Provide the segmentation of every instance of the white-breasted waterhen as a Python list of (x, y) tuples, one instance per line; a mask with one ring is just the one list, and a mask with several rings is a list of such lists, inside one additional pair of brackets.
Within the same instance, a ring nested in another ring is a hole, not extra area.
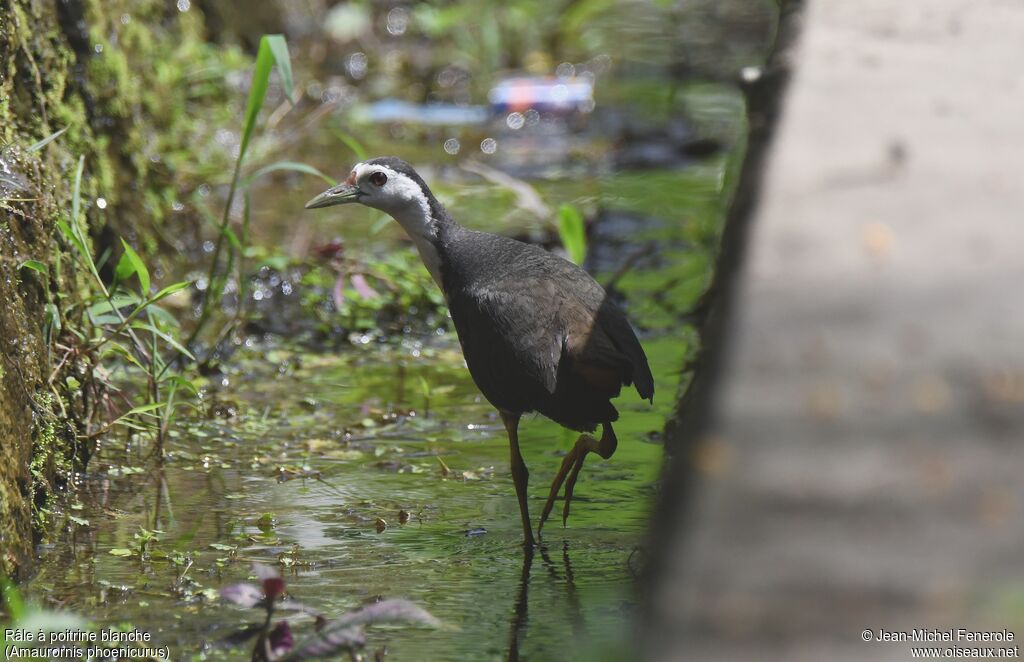
[[(573, 489), (587, 452), (594, 452), (608, 460), (618, 444), (611, 424), (619, 415), (610, 401), (623, 387), (633, 384), (642, 398), (653, 400), (654, 382), (644, 351), (625, 316), (607, 299), (604, 289), (580, 267), (538, 247), (499, 235), (470, 230), (456, 223), (412, 167), (401, 159), (383, 156), (356, 165), (346, 180), (308, 201), (307, 210), (356, 202), (392, 215), (413, 240), (428, 271), (444, 293), (470, 373), (481, 392), (501, 414), (511, 445), (511, 469), (520, 507), (525, 545), (535, 544), (527, 504), (528, 471), (518, 445), (518, 424), (522, 414), (536, 411), (564, 426), (583, 433), (565, 458), (553, 482), (538, 525), (538, 535), (564, 482), (563, 526), (568, 516)], [(589, 435), (601, 424), (601, 439)]]

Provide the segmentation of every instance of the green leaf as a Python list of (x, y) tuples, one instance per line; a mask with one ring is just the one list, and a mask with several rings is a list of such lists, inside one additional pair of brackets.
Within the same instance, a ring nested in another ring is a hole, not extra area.
[[(80, 156), (77, 166), (74, 180), (73, 189), (71, 223), (73, 230), (80, 230), (79, 222), (81, 205), (81, 183), (84, 167), (84, 156)], [(81, 233), (76, 231), (76, 235), (81, 239)], [(91, 254), (89, 258), (91, 261)]]
[(121, 241), (124, 251), (116, 269), (116, 274), (119, 280), (124, 281), (134, 274), (138, 276), (142, 293), (147, 294), (150, 288), (150, 276), (147, 268), (142, 260), (130, 245), (122, 238)]
[(166, 403), (160, 402), (137, 406), (122, 414), (125, 416), (151, 412), (157, 409), (164, 407)]
[(582, 264), (585, 258), (586, 250), (586, 241), (585, 228), (582, 215), (574, 205), (564, 204), (559, 207), (558, 218), (560, 239), (570, 259), (577, 264)]
[(263, 37), (267, 42), (275, 61), (280, 75), (283, 88), (290, 103), (294, 104), (294, 90), (293, 75), (287, 43), (284, 36), (278, 34), (273, 35), (267, 35)]
[(114, 548), (109, 550), (109, 554), (119, 557), (128, 557), (132, 556), (133, 552), (132, 550), (125, 548)]
[(33, 144), (26, 149), (30, 152), (38, 151), (67, 131), (69, 127), (65, 127), (51, 134), (45, 138)]
[(190, 359), (195, 361), (195, 356), (186, 348), (170, 335), (158, 329), (154, 326), (150, 324), (142, 322), (133, 322), (131, 326), (136, 329), (149, 331), (155, 334), (166, 342), (170, 346)]
[(150, 316), (150, 321), (158, 325), (158, 327), (167, 332), (176, 331), (180, 331), (181, 326), (177, 318), (172, 314), (158, 305), (152, 304), (147, 307), (146, 313)]
[(160, 290), (145, 303), (148, 305), (157, 302), (171, 295), (192, 285), (193, 281), (182, 281), (170, 285)]
[(101, 357), (105, 357), (109, 353), (116, 354), (120, 356), (130, 363), (144, 370), (145, 369), (135, 356), (126, 348), (122, 345), (114, 341), (109, 341)]
[(87, 313), (92, 317), (101, 315), (133, 305), (140, 305), (140, 300), (138, 296), (134, 294), (120, 294), (114, 296), (109, 300), (104, 300), (92, 305), (87, 308)]
[(57, 224), (62, 233), (65, 237), (75, 248), (83, 259), (86, 259), (88, 252), (83, 242), (82, 242), (64, 219), (58, 219)]
[(245, 113), (244, 125), (238, 158), (239, 163), (244, 159), (256, 122), (257, 117), (263, 105), (268, 84), (269, 75), (274, 63), (274, 58), (269, 41), (266, 35), (261, 38)]
[(49, 343), (60, 335), (62, 324), (59, 310), (56, 305), (57, 304), (49, 303), (45, 305), (44, 314), (44, 331), (46, 342)]
[(192, 396), (199, 396), (199, 390), (193, 382), (179, 375), (173, 374), (162, 380), (166, 383), (172, 383), (185, 390)]
[(227, 237), (229, 241), (236, 250), (241, 251), (242, 249), (242, 245), (239, 239), (234, 231), (229, 227), (225, 225), (223, 228), (223, 234)]
[(47, 265), (37, 260), (26, 260), (19, 264), (19, 269), (25, 268), (33, 270), (47, 277), (49, 272)]
[(250, 186), (252, 182), (267, 174), (278, 171), (292, 171), (299, 172), (319, 177), (329, 185), (333, 186), (336, 181), (318, 169), (305, 163), (285, 161), (279, 161), (263, 167), (254, 172), (245, 182), (246, 187)]

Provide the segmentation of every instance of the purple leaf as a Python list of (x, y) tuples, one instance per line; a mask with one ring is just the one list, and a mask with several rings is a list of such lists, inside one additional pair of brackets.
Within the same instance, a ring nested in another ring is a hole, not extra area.
[(360, 649), (366, 644), (362, 627), (355, 626), (353, 627), (317, 633), (313, 638), (303, 643), (300, 647), (285, 658), (286, 662), (306, 660), (331, 655), (343, 651), (352, 651)]
[(345, 628), (355, 625), (369, 625), (383, 623), (403, 622), (427, 625), (436, 627), (440, 625), (440, 621), (424, 609), (405, 599), (390, 599), (380, 601), (344, 615), (328, 623), (325, 630), (330, 631), (336, 627)]
[(310, 639), (305, 642), (285, 659), (291, 661), (298, 661), (327, 656), (343, 651), (352, 651), (362, 648), (365, 644), (363, 626), (381, 623), (405, 622), (436, 626), (440, 625), (440, 621), (427, 612), (410, 601), (399, 599), (392, 599), (375, 603), (349, 613), (337, 619), (329, 621)]
[(294, 646), (294, 639), (289, 625), (287, 621), (280, 621), (272, 631), (269, 636), (272, 654), (276, 657), (281, 655), (291, 650)]
[(256, 586), (249, 583), (238, 583), (221, 588), (220, 595), (222, 599), (243, 607), (250, 608), (258, 606), (263, 600), (263, 592)]
[(345, 296), (344, 291), (346, 277), (343, 275), (339, 275), (335, 281), (332, 293), (333, 300), (336, 310), (340, 311), (344, 303)]
[(378, 292), (372, 288), (367, 281), (364, 274), (352, 274), (351, 280), (354, 288), (362, 298), (367, 299), (375, 298), (379, 297)]

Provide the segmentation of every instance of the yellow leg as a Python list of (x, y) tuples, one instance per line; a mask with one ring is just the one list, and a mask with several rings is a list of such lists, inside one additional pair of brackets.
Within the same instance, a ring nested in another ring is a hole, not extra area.
[(509, 438), (511, 459), (511, 471), (520, 507), (524, 536), (523, 545), (532, 548), (535, 544), (528, 510), (527, 491), (529, 472), (522, 457), (519, 447), (517, 430), (520, 415), (502, 411), (500, 413)]
[(556, 498), (561, 487), (565, 483), (563, 514), (563, 527), (569, 515), (574, 486), (588, 452), (595, 452), (606, 460), (612, 456), (617, 446), (617, 439), (610, 423), (604, 423), (602, 431), (602, 438), (598, 440), (586, 433), (581, 435), (570, 452), (566, 455), (554, 480), (547, 500), (543, 509), (538, 528), (539, 534), (552, 509)]

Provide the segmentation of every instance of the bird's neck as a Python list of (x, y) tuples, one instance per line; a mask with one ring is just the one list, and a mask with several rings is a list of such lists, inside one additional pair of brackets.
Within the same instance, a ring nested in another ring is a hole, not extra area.
[(406, 203), (386, 211), (400, 224), (414, 243), (426, 268), (437, 285), (444, 289), (442, 275), (446, 260), (445, 244), (447, 235), (454, 229), (459, 227), (439, 202), (431, 195), (410, 200)]

